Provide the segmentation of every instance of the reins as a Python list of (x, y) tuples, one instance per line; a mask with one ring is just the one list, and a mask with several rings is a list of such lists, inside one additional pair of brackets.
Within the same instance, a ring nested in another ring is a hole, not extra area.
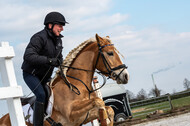
[[(68, 81), (64, 73), (63, 72), (62, 67), (61, 69), (61, 65), (59, 66), (60, 68), (60, 75), (63, 80), (68, 87), (74, 92), (78, 95), (80, 95), (80, 92), (78, 88), (74, 85)], [(74, 90), (75, 88), (76, 90), (77, 91)]]
[[(78, 95), (80, 95), (80, 92), (78, 88), (71, 83), (66, 79), (66, 76), (73, 79), (77, 80), (83, 84), (86, 88), (88, 91), (90, 95), (91, 93), (96, 91), (103, 87), (106, 83), (106, 79), (105, 76), (102, 75), (101, 72), (93, 70), (89, 70), (78, 68), (66, 66), (61, 66), (60, 64), (60, 75), (63, 80), (66, 84), (72, 91)], [(65, 76), (63, 72), (62, 67), (65, 67), (70, 68), (75, 70), (79, 70), (89, 72), (95, 72), (100, 75), (102, 76), (103, 80), (104, 80), (102, 85), (98, 88), (93, 90), (90, 90), (88, 87), (82, 80), (72, 76), (68, 75)], [(76, 90), (77, 91), (74, 90), (75, 88)]]
[[(75, 70), (80, 70), (88, 72), (96, 72), (103, 77), (104, 82), (103, 83), (100, 87), (94, 90), (90, 90), (86, 84), (81, 80), (75, 77), (69, 75), (65, 75), (68, 77), (79, 81), (85, 86), (89, 93), (89, 98), (90, 100), (90, 95), (91, 93), (96, 91), (103, 87), (106, 83), (106, 79), (105, 76), (102, 75), (101, 72), (96, 71), (92, 70), (87, 70), (79, 68), (71, 67), (67, 66), (63, 66), (63, 67), (67, 67)], [(66, 84), (72, 91), (78, 95), (80, 95), (80, 93), (79, 89), (67, 80), (65, 76), (61, 67), (61, 64), (60, 67), (60, 75), (63, 80)], [(84, 120), (80, 125), (81, 126), (82, 126), (83, 123), (87, 120), (89, 113), (90, 112), (88, 112)], [(74, 87), (77, 91), (77, 92), (73, 89)]]

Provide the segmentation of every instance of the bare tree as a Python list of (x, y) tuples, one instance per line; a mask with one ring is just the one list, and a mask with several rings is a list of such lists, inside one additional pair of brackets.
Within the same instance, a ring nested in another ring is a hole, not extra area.
[(161, 89), (158, 89), (155, 85), (155, 88), (152, 88), (149, 93), (148, 95), (151, 96), (155, 97), (159, 97), (161, 94)]
[(148, 96), (145, 90), (143, 89), (142, 89), (138, 92), (137, 97), (138, 100), (143, 100), (148, 98)]
[(132, 101), (130, 100), (135, 99), (135, 97), (134, 93), (128, 90), (126, 90), (127, 96), (128, 94), (129, 101)]
[(190, 82), (186, 77), (183, 82), (184, 87), (187, 91), (188, 90), (190, 89)]

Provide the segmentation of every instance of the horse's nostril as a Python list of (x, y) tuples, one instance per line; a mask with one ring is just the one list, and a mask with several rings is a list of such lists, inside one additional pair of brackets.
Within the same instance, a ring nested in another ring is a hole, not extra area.
[(125, 76), (124, 76), (127, 81), (128, 79), (128, 75), (126, 73)]

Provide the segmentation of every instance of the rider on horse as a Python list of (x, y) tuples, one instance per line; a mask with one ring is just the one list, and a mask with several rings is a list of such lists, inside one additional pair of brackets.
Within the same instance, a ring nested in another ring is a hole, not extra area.
[(33, 122), (34, 126), (43, 126), (44, 112), (46, 108), (46, 101), (47, 95), (45, 91), (44, 86), (49, 80), (51, 77), (54, 67), (58, 67), (63, 60), (62, 55), (62, 42), (61, 38), (64, 37), (59, 33), (63, 30), (63, 26), (67, 23), (64, 16), (61, 13), (57, 12), (51, 12), (46, 15), (44, 22), (45, 28), (32, 36), (29, 43), (26, 48), (24, 55), (24, 61), (22, 65), (23, 75), (24, 80), (28, 86), (35, 95), (36, 96), (36, 100), (34, 106), (34, 111)]

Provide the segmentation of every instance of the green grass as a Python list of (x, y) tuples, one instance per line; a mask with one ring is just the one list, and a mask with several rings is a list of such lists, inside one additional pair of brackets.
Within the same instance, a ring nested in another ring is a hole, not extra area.
[(185, 97), (177, 99), (172, 100), (172, 104), (174, 108), (182, 107), (185, 106), (190, 105), (190, 96), (186, 96), (188, 97)]
[[(164, 113), (168, 111), (169, 109), (170, 111), (170, 108), (169, 101), (165, 101), (163, 102), (154, 104), (142, 106), (140, 107), (132, 108), (132, 110), (138, 110), (143, 109), (142, 111), (133, 113), (132, 114), (134, 118), (142, 118), (140, 119), (146, 118), (146, 116), (147, 114), (157, 110), (163, 110)], [(186, 97), (180, 98), (172, 100), (173, 109), (174, 108), (180, 108), (184, 106), (190, 105), (190, 96), (188, 96)]]

